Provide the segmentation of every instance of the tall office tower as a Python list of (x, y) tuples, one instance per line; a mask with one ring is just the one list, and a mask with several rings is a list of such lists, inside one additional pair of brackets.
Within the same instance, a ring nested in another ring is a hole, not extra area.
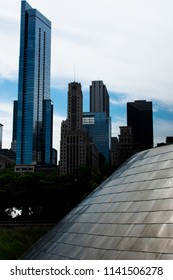
[(89, 151), (90, 145), (88, 136), (83, 132), (82, 127), (82, 113), (83, 99), (81, 87), (81, 83), (73, 82), (68, 85), (68, 109), (67, 116), (68, 116), (66, 120), (62, 122), (61, 129), (60, 153), (60, 173), (69, 174), (73, 172), (77, 169), (82, 166), (89, 166)]
[[(92, 81), (92, 85), (90, 87), (90, 113), (94, 113), (90, 117), (88, 113), (86, 113), (83, 117), (83, 119), (84, 129), (88, 131), (89, 136), (97, 147), (100, 153), (102, 153), (105, 159), (105, 162), (108, 163), (110, 162), (110, 155), (111, 133), (111, 119), (109, 115), (109, 95), (106, 87), (103, 82), (104, 81)], [(88, 114), (89, 119), (94, 119), (94, 124), (88, 123), (87, 118), (87, 114)]]
[(83, 115), (83, 128), (84, 132), (88, 134), (89, 137), (91, 142), (95, 144), (98, 150), (104, 157), (105, 162), (108, 163), (110, 162), (110, 141), (111, 137), (110, 132), (111, 132), (110, 125), (110, 118), (106, 116), (106, 112), (84, 112)]
[(68, 130), (71, 131), (81, 131), (82, 129), (82, 120), (83, 102), (83, 97), (80, 83), (73, 82), (68, 85), (68, 109), (67, 113), (68, 119)]
[(152, 106), (152, 102), (148, 102), (144, 100), (137, 100), (139, 101), (132, 102), (128, 102), (127, 105), (127, 125), (132, 127), (132, 134), (134, 138), (134, 148), (138, 150), (143, 150), (148, 149), (153, 147), (153, 119)]
[(21, 18), (20, 41), (19, 75), (18, 93), (17, 122), (17, 137), (16, 160), (16, 165), (34, 165), (51, 164), (52, 140), (52, 126), (53, 106), (50, 97), (50, 65), (51, 43), (51, 22), (37, 10), (32, 8), (26, 1), (21, 1)]
[(90, 87), (90, 112), (106, 112), (106, 116), (109, 117), (109, 97), (108, 92), (106, 87), (103, 83), (103, 81), (92, 81), (92, 85)]
[(0, 149), (2, 149), (2, 136), (3, 130), (3, 126), (0, 122)]

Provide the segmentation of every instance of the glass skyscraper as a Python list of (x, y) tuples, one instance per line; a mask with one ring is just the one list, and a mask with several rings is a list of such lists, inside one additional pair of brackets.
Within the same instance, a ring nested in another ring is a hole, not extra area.
[(22, 1), (21, 4), (20, 51), (19, 66), (19, 70), (17, 116), (17, 134), (16, 165), (22, 165), (51, 164), (52, 138), (52, 126), (53, 106), (50, 97), (50, 66), (51, 44), (51, 22), (37, 10), (32, 8), (26, 1)]
[(83, 113), (83, 128), (90, 138), (91, 141), (95, 144), (99, 151), (103, 156), (104, 156), (106, 164), (110, 162), (110, 152), (111, 130), (111, 119), (109, 115), (109, 95), (106, 87), (103, 82), (104, 81), (98, 80), (100, 81), (92, 81), (92, 85), (90, 87), (90, 112)]
[(110, 120), (111, 119), (106, 116), (106, 112), (84, 112), (83, 115), (83, 128), (84, 132), (88, 134), (89, 137), (91, 142), (95, 144), (99, 151), (104, 156), (106, 164), (110, 162), (110, 141), (111, 135)]

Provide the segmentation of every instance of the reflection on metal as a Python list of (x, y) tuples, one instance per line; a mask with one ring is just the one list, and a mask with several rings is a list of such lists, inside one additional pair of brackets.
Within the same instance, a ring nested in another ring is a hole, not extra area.
[(137, 154), (131, 158), (99, 187), (80, 204), (73, 210), (51, 231), (47, 234), (30, 250), (22, 257), (26, 259), (94, 259), (98, 260), (125, 259), (173, 259), (173, 145), (169, 145), (158, 148), (151, 149)]

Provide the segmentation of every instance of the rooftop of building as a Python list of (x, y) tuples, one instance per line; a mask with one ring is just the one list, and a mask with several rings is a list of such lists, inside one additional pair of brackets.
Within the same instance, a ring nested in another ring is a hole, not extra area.
[(132, 157), (124, 164), (74, 209), (23, 256), (23, 259), (81, 259), (85, 260), (90, 259), (100, 260), (137, 259), (173, 259), (173, 145), (167, 145), (161, 147), (148, 150), (138, 153)]

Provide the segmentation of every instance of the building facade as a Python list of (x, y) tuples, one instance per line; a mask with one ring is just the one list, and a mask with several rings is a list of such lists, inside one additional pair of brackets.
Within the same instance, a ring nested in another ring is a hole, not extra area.
[(134, 152), (133, 147), (133, 142), (132, 127), (128, 126), (120, 126), (119, 144), (119, 163), (121, 164), (123, 163), (132, 156)]
[(137, 100), (139, 101), (132, 102), (128, 102), (127, 105), (127, 125), (132, 127), (132, 132), (134, 139), (134, 149), (137, 150), (145, 150), (151, 148), (153, 148), (153, 120), (152, 103), (145, 100)]
[(92, 83), (90, 86), (90, 113), (84, 113), (83, 116), (83, 121), (84, 131), (88, 131), (87, 132), (90, 138), (97, 147), (100, 153), (104, 156), (105, 162), (106, 163), (110, 163), (110, 157), (111, 135), (111, 119), (109, 113), (109, 95), (106, 87), (103, 82), (104, 81), (98, 80), (100, 81), (92, 81)]
[(18, 106), (18, 101), (16, 100), (14, 100), (13, 105), (13, 122), (12, 137), (11, 148), (16, 154), (16, 148), (17, 132), (17, 122)]
[(81, 84), (76, 82), (72, 82), (74, 83), (69, 83), (68, 88), (68, 101), (67, 120), (68, 118), (67, 126), (67, 130), (70, 131), (81, 131), (82, 129), (82, 121), (83, 103), (83, 98)]
[(110, 163), (110, 130), (111, 132), (110, 125), (110, 118), (106, 116), (106, 112), (84, 112), (83, 115), (83, 128), (84, 132), (88, 134), (89, 137), (91, 142), (95, 144), (98, 150), (104, 157), (106, 163)]
[(117, 165), (118, 167), (120, 163), (119, 154), (119, 141), (117, 137), (111, 137), (111, 151), (110, 155), (111, 159), (111, 164), (113, 165)]
[(88, 136), (83, 131), (82, 127), (83, 97), (82, 93), (81, 84), (76, 82), (73, 82), (68, 84), (68, 104), (67, 119), (61, 123), (61, 129), (60, 153), (60, 173), (69, 174), (73, 172), (80, 167), (85, 167), (89, 166), (90, 158), (89, 160), (90, 152), (90, 144)]
[[(20, 38), (19, 78), (18, 87), (18, 100), (15, 104), (17, 112), (17, 122), (13, 121), (13, 143), (16, 139), (17, 144), (16, 149), (16, 165), (37, 165), (51, 164), (52, 140), (52, 126), (53, 106), (50, 97), (50, 76), (51, 42), (51, 22), (37, 10), (32, 8), (26, 1), (21, 1), (21, 15)], [(17, 125), (17, 133), (15, 131)]]
[(109, 117), (109, 95), (106, 87), (103, 82), (104, 81), (92, 81), (92, 85), (90, 87), (90, 112), (105, 112), (107, 117)]
[(3, 126), (0, 122), (0, 149), (2, 149), (2, 138), (3, 130)]
[(16, 142), (17, 136), (17, 118), (18, 106), (18, 102), (16, 99), (13, 103), (13, 124), (12, 139), (12, 143), (15, 142)]

